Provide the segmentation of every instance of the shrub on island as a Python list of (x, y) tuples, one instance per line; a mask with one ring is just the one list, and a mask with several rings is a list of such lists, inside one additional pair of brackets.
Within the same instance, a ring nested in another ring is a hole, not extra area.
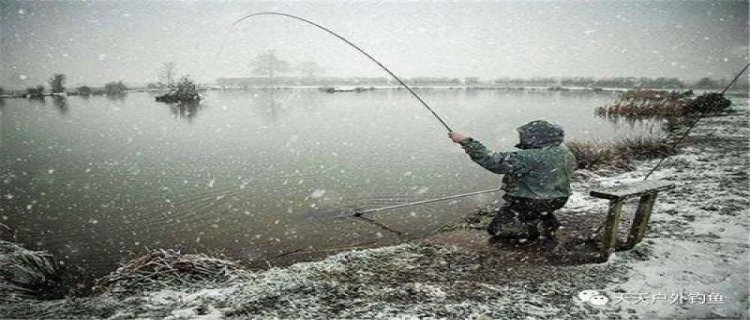
[(200, 101), (201, 97), (198, 91), (197, 86), (194, 81), (187, 76), (183, 76), (171, 89), (168, 93), (156, 97), (156, 102), (175, 103), (196, 102)]

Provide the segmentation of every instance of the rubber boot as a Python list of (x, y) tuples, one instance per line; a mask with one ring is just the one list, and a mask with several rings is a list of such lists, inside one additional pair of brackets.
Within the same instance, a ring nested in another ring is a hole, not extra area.
[(501, 210), (493, 219), (486, 230), (492, 237), (499, 238), (518, 239), (519, 236), (525, 233), (525, 225), (519, 221), (515, 212), (508, 210)]
[(505, 213), (501, 212), (494, 217), (488, 226), (487, 231), (490, 236), (495, 237), (499, 237), (504, 225), (512, 223), (512, 219), (505, 217)]
[(534, 241), (539, 239), (540, 235), (540, 233), (537, 227), (537, 221), (527, 221), (526, 223), (525, 221), (526, 227), (526, 232), (520, 234), (518, 238), (518, 242), (521, 244)]
[(556, 232), (561, 225), (557, 220), (551, 213), (548, 213), (542, 217), (547, 217), (542, 220), (543, 236), (544, 238), (541, 244), (541, 248), (545, 251), (550, 251), (554, 250), (558, 243)]

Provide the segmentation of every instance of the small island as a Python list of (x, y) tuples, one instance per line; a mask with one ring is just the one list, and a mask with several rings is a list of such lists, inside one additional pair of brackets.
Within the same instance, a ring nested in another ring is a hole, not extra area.
[(183, 76), (177, 83), (173, 85), (168, 93), (155, 97), (156, 102), (175, 103), (197, 102), (201, 100), (202, 96), (198, 93), (198, 89), (194, 81), (187, 76)]

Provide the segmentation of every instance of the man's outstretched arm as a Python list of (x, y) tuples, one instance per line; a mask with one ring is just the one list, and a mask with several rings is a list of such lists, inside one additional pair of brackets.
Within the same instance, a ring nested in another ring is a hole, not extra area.
[(478, 141), (458, 132), (451, 132), (449, 135), (454, 142), (460, 144), (472, 160), (484, 168), (494, 173), (501, 174), (507, 174), (520, 169), (520, 163), (514, 158), (513, 153), (493, 152), (491, 151)]

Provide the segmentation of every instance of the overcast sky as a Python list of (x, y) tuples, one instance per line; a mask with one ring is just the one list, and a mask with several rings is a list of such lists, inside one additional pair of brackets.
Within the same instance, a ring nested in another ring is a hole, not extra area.
[[(695, 79), (706, 76), (730, 78), (748, 60), (748, 1), (742, 1), (568, 1), (534, 2), (518, 1), (472, 2), (418, 1), (405, 3), (392, 1), (284, 2), (231, 2), (209, 1), (180, 2), (134, 1), (53, 2), (0, 0), (0, 86), (16, 88), (45, 83), (52, 73), (64, 73), (69, 77), (68, 86), (97, 85), (114, 80), (136, 83), (155, 81), (158, 68), (166, 61), (176, 62), (179, 74), (189, 74), (201, 81), (210, 82), (221, 76), (250, 76), (249, 60), (263, 51), (272, 50), (293, 64), (314, 60), (325, 69), (328, 76), (385, 76), (384, 72), (356, 51), (322, 31), (300, 22), (279, 17), (256, 17), (230, 29), (232, 21), (252, 12), (273, 10), (299, 15), (329, 27), (365, 49), (402, 77), (433, 76), (496, 78), (501, 77), (593, 76), (663, 76)], [(219, 52), (224, 40), (228, 44)]]

